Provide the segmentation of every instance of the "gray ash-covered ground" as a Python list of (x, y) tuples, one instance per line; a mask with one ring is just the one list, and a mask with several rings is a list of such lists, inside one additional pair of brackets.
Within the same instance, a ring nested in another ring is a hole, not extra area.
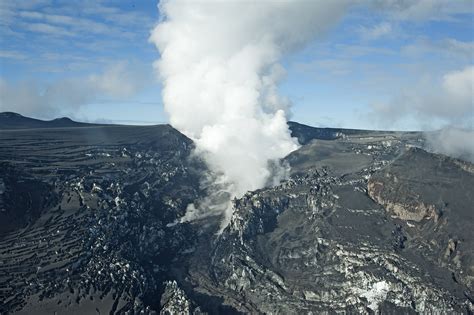
[(162, 282), (167, 280), (167, 271), (179, 254), (193, 245), (193, 232), (188, 225), (165, 226), (184, 214), (186, 206), (202, 193), (199, 188), (200, 163), (190, 158), (193, 143), (168, 125), (153, 127), (129, 127), (121, 126), (11, 130), (0, 130), (0, 156), (2, 189), (0, 193), (0, 284), (0, 312), (51, 313), (55, 311), (86, 313), (98, 311), (102, 313), (159, 309), (159, 296), (164, 287)]
[(277, 186), (248, 193), (235, 201), (231, 224), (218, 236), (219, 220), (217, 216), (185, 224), (169, 224), (184, 215), (187, 204), (205, 197), (207, 193), (201, 184), (209, 171), (192, 154), (193, 142), (169, 126), (137, 127), (80, 125), (56, 127), (46, 124), (31, 130), (21, 117), (11, 116), (22, 123), (21, 128), (0, 129), (0, 313), (40, 314), (153, 313), (173, 314), (232, 313), (370, 313), (407, 314), (414, 313), (467, 314), (473, 312), (474, 248), (472, 231), (474, 170), (473, 164), (416, 149), (424, 144), (421, 133), (379, 132), (310, 127), (290, 122), (293, 134), (304, 145), (285, 159), (291, 166), (291, 177)]

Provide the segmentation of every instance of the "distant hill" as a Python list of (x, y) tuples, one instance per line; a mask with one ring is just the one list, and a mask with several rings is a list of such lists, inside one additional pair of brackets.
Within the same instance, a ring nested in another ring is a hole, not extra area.
[(301, 124), (293, 121), (289, 121), (288, 124), (292, 137), (296, 137), (300, 144), (305, 144), (309, 143), (312, 139), (329, 140), (334, 140), (340, 138), (343, 134), (342, 129), (330, 128), (321, 128), (313, 127)]
[[(393, 134), (398, 132), (388, 131), (377, 131), (350, 129), (338, 128), (328, 128), (314, 127), (291, 121), (289, 121), (288, 124), (292, 137), (296, 137), (301, 145), (305, 145), (315, 139), (322, 140), (333, 140), (352, 135), (379, 134)], [(31, 118), (12, 112), (2, 112), (0, 115), (0, 130), (28, 129), (47, 128), (65, 128), (76, 127), (99, 126), (103, 126), (106, 124), (94, 124), (74, 121), (67, 117), (57, 118), (49, 121)]]
[(403, 134), (415, 136), (420, 136), (421, 132), (417, 131), (395, 131), (373, 130), (355, 129), (320, 127), (314, 127), (298, 123), (293, 121), (289, 121), (288, 125), (291, 132), (291, 136), (297, 138), (299, 143), (303, 145), (307, 144), (315, 139), (320, 140), (334, 140), (345, 137), (350, 136), (372, 136), (376, 135), (380, 136), (385, 135), (390, 135), (392, 136), (397, 135), (399, 136)]
[[(83, 127), (88, 126), (93, 126), (97, 124), (78, 122), (74, 121), (66, 117), (54, 119), (49, 121), (26, 117), (20, 114), (12, 112), (2, 112), (0, 115), (0, 129), (22, 129), (45, 128)], [(334, 128), (325, 128), (313, 127), (290, 121), (288, 125), (293, 137), (297, 137), (301, 144), (305, 144), (314, 139), (329, 140), (333, 140), (341, 137), (345, 134), (358, 134), (368, 132), (363, 130), (357, 130)]]
[(2, 112), (0, 115), (0, 129), (22, 129), (45, 128), (53, 128), (76, 127), (81, 127), (90, 126), (94, 124), (77, 122), (70, 119), (66, 117), (56, 119), (48, 121), (31, 118), (23, 116), (17, 113), (11, 112)]

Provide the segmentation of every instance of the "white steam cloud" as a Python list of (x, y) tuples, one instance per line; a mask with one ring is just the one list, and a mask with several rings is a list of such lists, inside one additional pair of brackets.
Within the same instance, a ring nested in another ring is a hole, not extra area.
[(424, 135), (427, 141), (428, 150), (473, 162), (474, 160), (474, 66), (470, 65), (461, 69), (448, 72), (441, 76), (436, 82), (417, 86), (394, 98), (388, 104), (373, 104), (373, 117), (379, 118), (381, 123), (387, 124), (411, 118), (418, 122), (426, 130), (433, 129), (433, 125), (442, 128), (435, 132), (426, 132)]
[(271, 170), (271, 164), (297, 148), (297, 141), (291, 137), (286, 123), (290, 102), (277, 94), (277, 85), (286, 72), (278, 62), (282, 56), (303, 45), (315, 36), (320, 34), (342, 14), (346, 5), (344, 1), (178, 1), (160, 1), (159, 9), (164, 19), (153, 29), (150, 39), (161, 53), (161, 58), (154, 65), (163, 82), (162, 94), (166, 111), (169, 115), (171, 124), (196, 142), (198, 151), (212, 168), (223, 176), (222, 180), (230, 185), (227, 189), (232, 196), (242, 196), (246, 191), (261, 188), (273, 180), (275, 172)]
[(428, 149), (432, 151), (468, 161), (474, 164), (474, 130), (462, 129), (454, 127), (446, 127), (439, 131), (425, 133)]

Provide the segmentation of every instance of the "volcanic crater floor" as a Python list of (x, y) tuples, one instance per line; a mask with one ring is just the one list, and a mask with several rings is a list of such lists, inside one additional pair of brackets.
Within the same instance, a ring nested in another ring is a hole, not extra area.
[(473, 312), (473, 208), (474, 166), (470, 163), (425, 151), (423, 136), (415, 132), (384, 132), (313, 128), (291, 122), (290, 127), (302, 146), (283, 160), (291, 166), (290, 177), (278, 185), (251, 192), (233, 201), (233, 214), (229, 225), (218, 235), (220, 217), (171, 225), (184, 215), (189, 204), (206, 197), (208, 192), (201, 182), (209, 171), (203, 162), (193, 156), (193, 142), (168, 125), (142, 127), (84, 125), (69, 127), (0, 129), (0, 313), (37, 314), (145, 314), (332, 313), (390, 314), (407, 313), (452, 313), (467, 314)]

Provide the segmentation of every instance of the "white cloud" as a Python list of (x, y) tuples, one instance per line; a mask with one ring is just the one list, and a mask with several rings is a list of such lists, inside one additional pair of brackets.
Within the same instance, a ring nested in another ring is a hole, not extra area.
[(144, 86), (144, 78), (142, 73), (138, 73), (136, 70), (132, 70), (130, 64), (122, 62), (112, 66), (105, 70), (102, 74), (89, 76), (88, 81), (92, 86), (95, 86), (98, 91), (102, 94), (117, 98), (129, 97), (134, 94)]
[(76, 35), (72, 32), (62, 27), (57, 26), (44, 23), (18, 23), (17, 25), (21, 26), (24, 30), (31, 32), (47, 34), (53, 36), (72, 36)]
[(406, 118), (413, 118), (419, 121), (421, 126), (430, 127), (444, 125), (456, 125), (460, 127), (473, 128), (474, 114), (474, 66), (466, 66), (465, 68), (445, 73), (442, 77), (437, 80), (429, 80), (421, 81), (418, 85), (407, 88), (396, 95), (387, 103), (376, 103), (372, 105), (373, 114), (381, 120), (382, 124), (395, 123)]
[(461, 115), (473, 110), (474, 102), (474, 96), (473, 92), (474, 88), (474, 66), (469, 66), (461, 70), (450, 72), (443, 76), (443, 81), (442, 86), (448, 97), (448, 101), (454, 104), (457, 104), (456, 111)]
[(426, 54), (437, 54), (443, 56), (459, 59), (460, 58), (468, 62), (473, 60), (474, 54), (474, 42), (470, 41), (462, 41), (451, 38), (447, 38), (440, 40), (435, 41), (424, 38), (422, 38), (402, 47), (401, 50), (402, 54), (404, 54), (410, 57), (417, 57), (422, 56)]
[(16, 50), (27, 56), (29, 65), (35, 63), (38, 68), (42, 67), (42, 60), (38, 60), (37, 56), (47, 52), (60, 52), (65, 55), (89, 54), (91, 50), (96, 54), (100, 49), (100, 53), (109, 55), (117, 53), (125, 54), (125, 50), (133, 46), (142, 50), (143, 52), (149, 30), (152, 25), (151, 16), (146, 14), (140, 9), (135, 9), (130, 5), (131, 11), (110, 2), (86, 1), (77, 2), (64, 0), (54, 1), (0, 1), (0, 36), (2, 40), (2, 50)]
[(146, 85), (147, 79), (141, 68), (136, 68), (132, 65), (125, 62), (121, 62), (107, 68), (103, 73), (77, 78), (69, 78), (63, 79), (47, 84), (34, 81), (25, 81), (14, 83), (7, 82), (5, 79), (0, 79), (0, 112), (5, 111), (11, 111), (30, 116), (45, 118), (53, 118), (59, 115), (70, 115), (75, 113), (79, 108), (100, 98), (118, 99), (122, 100), (132, 96), (139, 92)]
[(30, 22), (30, 20), (37, 20), (41, 21), (41, 24), (45, 24), (55, 28), (60, 28), (68, 32), (69, 37), (71, 34), (78, 35), (82, 33), (90, 33), (108, 35), (114, 35), (120, 33), (121, 31), (116, 25), (99, 22), (93, 20), (89, 18), (82, 18), (71, 16), (55, 14), (51, 14), (34, 11), (18, 11), (18, 16), (22, 18), (20, 25), (24, 25), (24, 28), (34, 32), (35, 28), (30, 25), (37, 25), (37, 22)]
[(449, 0), (376, 0), (374, 1), (368, 1), (367, 3), (372, 6), (388, 13), (393, 18), (401, 20), (412, 20), (416, 21), (425, 20), (453, 20), (455, 14), (462, 14), (471, 11), (473, 5), (471, 0), (457, 0), (455, 1)]
[(388, 22), (382, 22), (371, 27), (367, 27), (363, 26), (359, 27), (359, 32), (362, 37), (367, 40), (375, 40), (380, 38), (391, 34), (393, 30), (392, 25)]
[(354, 65), (349, 59), (345, 58), (320, 58), (304, 63), (296, 63), (292, 66), (296, 71), (308, 74), (309, 73), (318, 73), (326, 77), (328, 74), (337, 76), (346, 75), (350, 73), (353, 69)]
[(474, 43), (473, 41), (467, 42), (457, 40), (449, 38), (443, 41), (441, 45), (443, 49), (447, 49), (457, 54), (469, 57), (472, 59), (474, 56)]
[(27, 57), (26, 55), (18, 51), (6, 50), (0, 50), (0, 58), (12, 59), (16, 59), (20, 60), (28, 58)]

